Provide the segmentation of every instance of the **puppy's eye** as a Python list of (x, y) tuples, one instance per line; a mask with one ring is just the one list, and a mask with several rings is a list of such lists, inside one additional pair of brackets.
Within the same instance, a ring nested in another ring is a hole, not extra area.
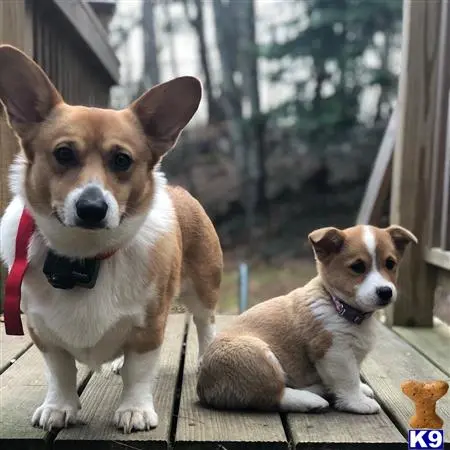
[(65, 167), (72, 167), (77, 165), (78, 161), (76, 153), (73, 148), (67, 145), (61, 145), (55, 149), (53, 153), (54, 157), (59, 164)]
[(111, 169), (115, 172), (124, 172), (128, 170), (131, 166), (133, 162), (132, 158), (126, 153), (118, 151), (119, 152), (114, 153), (111, 159), (110, 164)]
[(393, 270), (396, 266), (396, 262), (391, 258), (387, 258), (385, 262), (385, 265), (388, 270)]
[(366, 266), (364, 262), (359, 260), (358, 260), (351, 265), (350, 268), (353, 272), (357, 274), (361, 274), (365, 273), (366, 269)]

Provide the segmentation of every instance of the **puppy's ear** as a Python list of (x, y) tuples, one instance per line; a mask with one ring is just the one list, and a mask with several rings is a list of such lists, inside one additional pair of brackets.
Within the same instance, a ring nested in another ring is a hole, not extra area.
[(390, 236), (400, 256), (402, 256), (408, 244), (412, 242), (416, 244), (419, 242), (415, 235), (408, 230), (400, 226), (396, 225), (392, 225), (384, 229)]
[(58, 103), (62, 102), (62, 98), (45, 73), (34, 61), (22, 52), (14, 47), (7, 45), (0, 45), (0, 101), (4, 104), (10, 123), (19, 136), (22, 137), (24, 131), (28, 129), (30, 125), (39, 123), (45, 120), (51, 111)]
[(332, 227), (324, 227), (326, 228), (321, 228), (314, 231), (309, 234), (308, 238), (313, 247), (315, 253), (317, 257), (320, 261), (324, 261), (330, 256), (339, 252), (345, 240), (345, 236), (342, 230)]
[(130, 109), (138, 119), (142, 126), (145, 133), (150, 140), (152, 149), (155, 153), (158, 159), (171, 149), (176, 143), (183, 129), (189, 122), (197, 110), (202, 96), (202, 87), (200, 82), (196, 77), (184, 76), (172, 80), (168, 82), (157, 85), (145, 93), (138, 99), (130, 105)]

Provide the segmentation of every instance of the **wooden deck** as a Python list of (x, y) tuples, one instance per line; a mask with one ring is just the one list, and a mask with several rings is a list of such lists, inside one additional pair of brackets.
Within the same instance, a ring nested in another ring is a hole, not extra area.
[[(365, 363), (362, 372), (363, 377), (374, 390), (384, 410), (380, 415), (360, 416), (331, 411), (324, 414), (288, 414), (234, 413), (206, 410), (197, 404), (195, 389), (195, 374), (197, 354), (195, 327), (182, 313), (170, 316), (163, 349), (160, 374), (156, 392), (156, 406), (160, 421), (158, 428), (149, 432), (124, 435), (112, 426), (113, 413), (117, 406), (121, 390), (121, 379), (107, 370), (92, 374), (80, 367), (78, 379), (82, 405), (80, 417), (81, 425), (56, 433), (48, 433), (30, 426), (30, 418), (34, 410), (43, 400), (46, 388), (43, 359), (28, 337), (8, 337), (1, 329), (0, 376), (0, 448), (9, 450), (28, 449), (167, 449), (291, 449), (356, 449), (377, 448), (385, 450), (407, 448), (405, 437), (408, 429), (408, 420), (413, 411), (412, 404), (400, 390), (400, 383), (406, 379), (450, 379), (450, 334), (447, 328), (438, 326), (434, 330), (397, 328), (391, 331), (380, 324), (378, 344)], [(445, 422), (446, 448), (450, 450), (450, 394), (438, 402), (438, 412)], [(228, 322), (233, 316), (218, 317), (219, 328)]]

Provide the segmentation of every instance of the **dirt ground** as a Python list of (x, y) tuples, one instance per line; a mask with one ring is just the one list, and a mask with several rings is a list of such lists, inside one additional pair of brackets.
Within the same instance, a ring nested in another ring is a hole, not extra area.
[[(311, 255), (311, 258), (291, 259), (285, 260), (277, 264), (270, 264), (259, 262), (249, 264), (249, 307), (264, 300), (287, 293), (292, 290), (303, 285), (316, 274), (314, 261)], [(239, 261), (234, 255), (228, 254), (224, 254), (225, 265), (221, 288), (221, 296), (218, 309), (219, 313), (233, 314), (238, 312), (239, 301), (238, 296), (239, 289), (238, 282), (238, 271)], [(187, 285), (183, 287), (180, 297), (195, 295), (191, 286)], [(178, 303), (173, 308), (174, 311), (182, 311), (183, 309)]]

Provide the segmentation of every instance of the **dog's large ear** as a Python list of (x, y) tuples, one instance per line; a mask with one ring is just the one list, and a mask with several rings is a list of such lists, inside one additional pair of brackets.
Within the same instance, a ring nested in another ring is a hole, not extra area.
[(184, 76), (172, 80), (168, 82), (157, 85), (145, 93), (138, 99), (129, 106), (131, 110), (139, 120), (143, 128), (145, 133), (149, 138), (151, 142), (152, 148), (158, 158), (162, 156), (172, 148), (176, 143), (183, 129), (189, 122), (197, 110), (202, 96), (202, 87), (200, 82), (197, 78), (189, 76)]
[(62, 98), (43, 70), (30, 58), (21, 51), (9, 45), (0, 45), (0, 100), (5, 106), (10, 123), (20, 137), (22, 137), (22, 132), (32, 125), (43, 121), (57, 104), (62, 102)]
[(416, 236), (408, 230), (400, 226), (396, 225), (392, 225), (384, 229), (390, 236), (400, 256), (402, 256), (408, 244), (412, 242), (416, 244), (419, 242)]
[(331, 255), (335, 254), (339, 252), (345, 240), (345, 236), (342, 230), (332, 227), (326, 227), (315, 230), (308, 235), (308, 239), (312, 245), (315, 253), (317, 257), (320, 261), (325, 261)]

